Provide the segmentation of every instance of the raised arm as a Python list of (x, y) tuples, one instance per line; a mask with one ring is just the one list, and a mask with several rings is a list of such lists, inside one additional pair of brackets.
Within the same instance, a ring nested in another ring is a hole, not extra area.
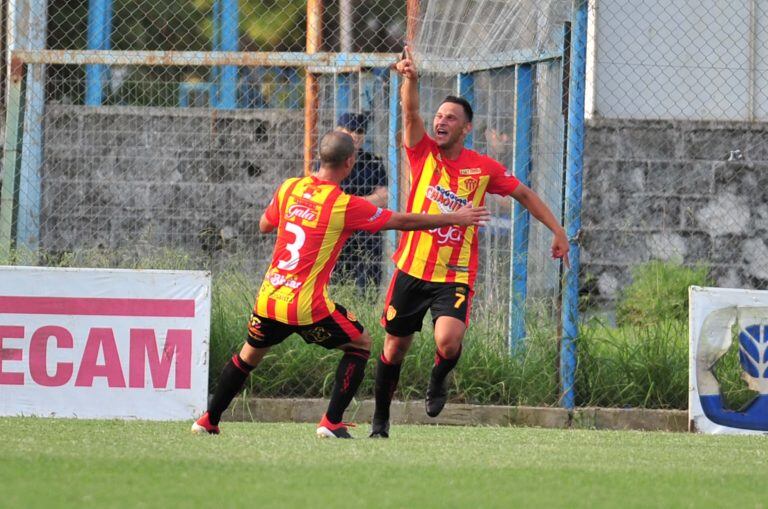
[(409, 48), (405, 46), (401, 59), (395, 66), (396, 71), (403, 77), (403, 82), (401, 88), (401, 101), (403, 116), (404, 131), (403, 140), (406, 147), (410, 148), (416, 145), (423, 137), (425, 133), (424, 122), (419, 113), (419, 100), (418, 73)]
[(480, 226), (490, 219), (490, 214), (485, 207), (480, 207), (474, 208), (470, 206), (465, 206), (453, 213), (441, 214), (401, 213), (394, 212), (390, 218), (381, 229), (388, 230), (393, 229), (406, 231), (415, 230), (423, 230), (454, 225), (466, 227), (467, 226)]

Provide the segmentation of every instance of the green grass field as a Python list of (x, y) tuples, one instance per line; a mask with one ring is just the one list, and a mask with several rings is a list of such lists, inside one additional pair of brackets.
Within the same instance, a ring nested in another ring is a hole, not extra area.
[[(324, 440), (315, 438), (313, 424), (224, 423), (221, 436), (194, 436), (188, 431), (189, 423), (57, 420), (28, 418), (0, 418), (0, 506), (5, 507), (301, 507), (420, 507), (622, 507), (726, 507), (759, 508), (768, 506), (763, 480), (768, 469), (768, 442), (761, 436), (710, 436), (665, 433), (419, 426), (395, 426), (391, 440)], [(351, 431), (363, 438), (369, 426), (363, 425)]]

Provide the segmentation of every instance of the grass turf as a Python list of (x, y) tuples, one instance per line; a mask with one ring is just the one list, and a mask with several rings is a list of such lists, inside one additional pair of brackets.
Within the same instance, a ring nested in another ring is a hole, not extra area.
[[(3, 507), (108, 507), (112, 506), (233, 507), (623, 507), (765, 507), (764, 476), (768, 454), (765, 436), (711, 436), (663, 433), (421, 426), (395, 426), (390, 440), (323, 440), (315, 438), (313, 424), (223, 423), (221, 436), (194, 436), (188, 431), (190, 423), (158, 423), (138, 421), (88, 421), (23, 418), (0, 418), (0, 489)], [(351, 432), (362, 438), (369, 428), (364, 424)]]

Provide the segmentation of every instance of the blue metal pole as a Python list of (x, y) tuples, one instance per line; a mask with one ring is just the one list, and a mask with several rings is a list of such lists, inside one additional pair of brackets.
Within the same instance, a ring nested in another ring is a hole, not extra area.
[[(509, 327), (509, 342), (510, 354), (514, 354), (523, 349), (526, 335), (525, 318), (527, 291), (528, 247), (530, 220), (530, 214), (519, 202), (515, 201), (513, 216), (514, 227), (512, 242), (512, 262)], [(523, 185), (530, 186), (530, 173), (532, 162), (532, 147), (534, 84), (534, 67), (530, 64), (517, 65), (516, 80), (515, 147), (514, 160), (514, 174)]]
[[(45, 86), (46, 64), (31, 64), (27, 68), (24, 96), (24, 113), (23, 132), (19, 172), (18, 205), (16, 231), (17, 247), (22, 247), (32, 252), (36, 251), (39, 245), (41, 201), (41, 170), (43, 159), (43, 121), (45, 98)], [(45, 48), (47, 24), (47, 0), (29, 0), (27, 4), (28, 13), (35, 18), (29, 20), (26, 33), (17, 33), (20, 45), (26, 49), (41, 50)]]
[(288, 69), (288, 80), (289, 86), (288, 103), (287, 107), (293, 109), (297, 109), (301, 108), (301, 89), (303, 81), (297, 68), (292, 67)]
[[(221, 22), (220, 27), (220, 51), (238, 51), (238, 29), (239, 11), (238, 0), (221, 0), (220, 9)], [(233, 65), (225, 65), (221, 70), (218, 102), (217, 107), (223, 109), (234, 109), (237, 105), (236, 101), (237, 79), (238, 67)]]
[(337, 121), (340, 115), (349, 111), (350, 77), (347, 73), (339, 73), (335, 75), (336, 81), (336, 93), (335, 106), (336, 110), (335, 121)]
[[(112, 0), (89, 0), (87, 38), (87, 48), (97, 50), (107, 50), (111, 48), (110, 40), (112, 28)], [(86, 92), (85, 105), (90, 106), (98, 106), (102, 104), (103, 88), (107, 78), (107, 66), (100, 64), (86, 65)]]
[[(458, 75), (457, 82), (457, 91), (459, 96), (467, 100), (474, 110), (474, 83), (475, 81), (473, 73), (462, 73)], [(465, 139), (465, 148), (473, 148), (473, 133), (471, 130)]]
[(562, 396), (562, 405), (569, 410), (575, 406), (574, 388), (576, 367), (576, 341), (578, 334), (579, 315), (578, 310), (580, 255), (580, 248), (578, 239), (581, 227), (582, 181), (583, 170), (585, 89), (586, 75), (587, 17), (588, 0), (574, 0), (573, 8), (574, 16), (572, 27), (568, 118), (567, 159), (566, 169), (565, 226), (570, 243), (570, 269), (566, 272), (564, 298), (562, 315), (563, 331), (560, 356), (560, 372)]
[[(399, 161), (398, 142), (399, 102), (400, 76), (396, 71), (392, 70), (389, 74), (389, 98), (388, 121), (388, 150), (387, 154), (388, 164), (388, 202), (387, 207), (391, 210), (398, 210), (399, 192)], [(388, 259), (394, 251), (397, 240), (396, 232), (393, 230), (387, 231), (387, 248), (385, 251)], [(387, 271), (387, 275), (391, 278), (395, 266), (391, 263), (386, 263)]]
[[(221, 51), (221, 0), (214, 0), (213, 4), (212, 21), (212, 51), (216, 52)], [(218, 107), (219, 101), (219, 80), (221, 73), (221, 68), (218, 66), (214, 66), (211, 70), (211, 83), (212, 83), (210, 99), (210, 103), (212, 107)]]

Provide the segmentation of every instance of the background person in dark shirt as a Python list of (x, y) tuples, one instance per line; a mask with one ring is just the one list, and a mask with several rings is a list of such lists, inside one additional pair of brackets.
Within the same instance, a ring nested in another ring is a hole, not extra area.
[[(346, 193), (361, 197), (382, 208), (387, 206), (387, 172), (380, 157), (363, 150), (363, 146), (369, 115), (361, 113), (343, 113), (338, 120), (337, 129), (351, 136), (358, 152), (355, 165), (349, 177), (341, 183), (341, 188)], [(383, 246), (381, 233), (370, 234), (365, 232), (356, 232), (342, 249), (337, 268), (338, 275), (349, 282), (353, 282), (358, 288), (363, 289), (368, 286), (380, 287), (382, 272)]]

